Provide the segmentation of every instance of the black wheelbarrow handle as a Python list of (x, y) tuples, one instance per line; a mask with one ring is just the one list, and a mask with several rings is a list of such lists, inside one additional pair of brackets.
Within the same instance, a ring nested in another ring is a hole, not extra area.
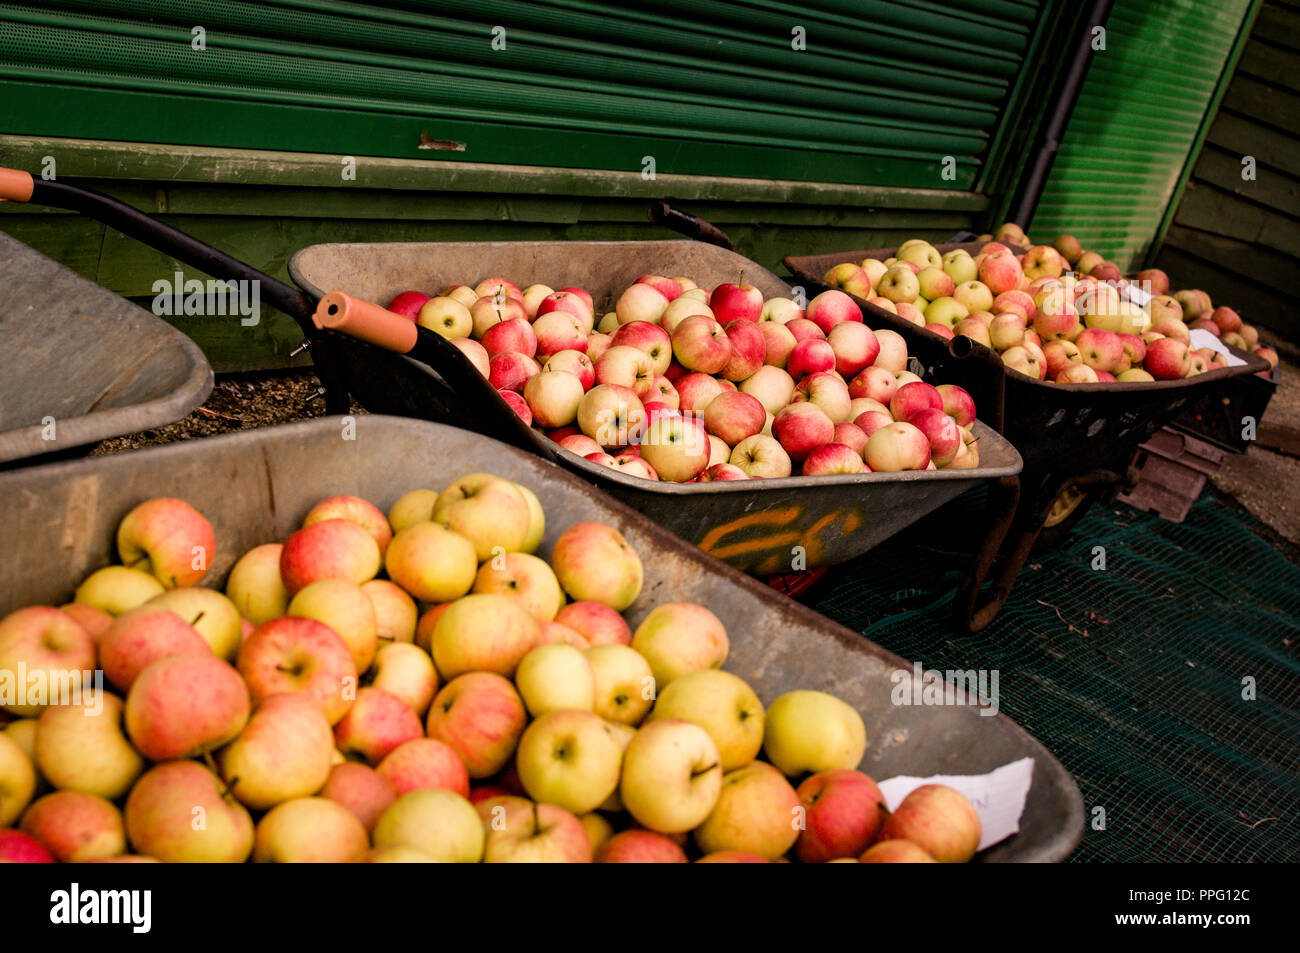
[(718, 227), (707, 221), (675, 208), (662, 201), (651, 203), (649, 210), (649, 219), (692, 239), (713, 244), (734, 252), (736, 249), (729, 237)]

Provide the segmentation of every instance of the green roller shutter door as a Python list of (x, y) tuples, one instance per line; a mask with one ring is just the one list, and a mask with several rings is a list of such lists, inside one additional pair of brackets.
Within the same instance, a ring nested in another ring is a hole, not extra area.
[(1238, 43), (1255, 5), (1254, 0), (1116, 0), (1106, 27), (1106, 49), (1096, 53), (1029, 232), (1042, 242), (1066, 231), (1078, 237), (1085, 248), (1097, 250), (1127, 270), (1140, 265), (1159, 236), (1169, 205), (1175, 200), (1199, 146)]
[[(0, 3), (0, 77), (7, 89), (0, 110), (3, 132), (18, 134), (584, 168), (643, 169), (653, 156), (656, 172), (786, 179), (958, 190), (975, 188), (1019, 73), (1050, 0), (899, 0), (866, 5), (850, 0), (804, 2), (669, 0), (616, 5), (574, 0), (443, 0), (364, 4), (326, 0), (93, 0), (36, 4)], [(428, 148), (441, 143), (464, 145), (462, 152)]]

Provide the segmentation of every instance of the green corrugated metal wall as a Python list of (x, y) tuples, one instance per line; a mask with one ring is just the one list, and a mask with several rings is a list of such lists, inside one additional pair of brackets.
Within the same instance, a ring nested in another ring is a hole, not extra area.
[[(803, 3), (672, 0), (615, 5), (576, 0), (446, 0), (368, 4), (320, 0), (61, 0), (51, 3), (0, 3), (0, 76), (8, 80), (4, 133), (416, 158), (422, 137), (464, 144), (464, 152), (432, 152), (443, 159), (637, 171), (653, 155), (659, 173), (743, 176), (961, 190), (973, 188), (1039, 20), (1040, 3), (1029, 0), (952, 0), (944, 5), (903, 0), (863, 6), (850, 0)], [(205, 49), (194, 49), (194, 28), (202, 27)], [(946, 156), (955, 159), (955, 175), (943, 177)]]
[(1106, 50), (1096, 52), (1029, 234), (1044, 242), (1065, 231), (1126, 269), (1139, 265), (1147, 256), (1198, 147), (1206, 119), (1243, 26), (1254, 5), (1253, 0), (1116, 0), (1106, 27)]

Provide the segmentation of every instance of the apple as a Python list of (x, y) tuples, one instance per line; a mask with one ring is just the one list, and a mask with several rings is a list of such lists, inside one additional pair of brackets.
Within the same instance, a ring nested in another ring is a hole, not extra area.
[(719, 374), (727, 380), (737, 382), (745, 380), (764, 365), (766, 353), (766, 336), (760, 329), (756, 322), (744, 319), (736, 319), (723, 327), (730, 347), (730, 356)]
[(886, 411), (878, 411), (870, 410), (864, 412), (855, 418), (854, 425), (866, 435), (867, 439), (860, 452), (865, 462), (866, 448), (872, 435), (877, 431), (884, 427), (894, 423), (893, 416)]
[(431, 654), (439, 672), (448, 679), (470, 671), (488, 671), (507, 676), (512, 675), (521, 659), (539, 642), (539, 628), (536, 619), (518, 602), (507, 596), (494, 593), (473, 593), (453, 602), (439, 617), (431, 636)]
[(414, 597), (426, 602), (449, 602), (469, 592), (474, 584), (478, 565), (475, 544), (458, 533), (432, 522), (424, 522), (411, 525), (399, 531), (386, 552), (385, 567), (391, 579)]
[(634, 346), (614, 344), (595, 362), (595, 380), (597, 384), (616, 385), (632, 390), (638, 398), (644, 401), (650, 399), (654, 391), (656, 374), (654, 361), (648, 353)]
[(905, 264), (896, 264), (887, 269), (876, 284), (875, 289), (878, 295), (894, 303), (909, 303), (915, 300), (920, 293), (920, 288), (917, 273)]
[(808, 453), (801, 467), (801, 474), (805, 476), (839, 475), (860, 473), (866, 470), (860, 452), (847, 445), (836, 443), (827, 443), (814, 448)]
[[(649, 358), (649, 364), (652, 369), (651, 377), (664, 374), (672, 361), (673, 354), (669, 332), (659, 325), (643, 321), (635, 321), (621, 326), (613, 335), (610, 348), (602, 357), (603, 361), (616, 349), (629, 347), (642, 353)], [(597, 382), (623, 383), (627, 386), (633, 386), (623, 381), (602, 379), (598, 367)]]
[(670, 304), (661, 317), (658, 326), (671, 335), (682, 321), (689, 317), (701, 315), (716, 319), (712, 310), (704, 303), (691, 296), (682, 296)]
[(488, 379), (492, 386), (502, 392), (513, 392), (522, 394), (523, 387), (529, 379), (539, 373), (541, 369), (537, 361), (529, 356), (512, 352), (504, 352), (491, 357), (489, 363)]
[(358, 691), (353, 705), (333, 729), (333, 742), (341, 753), (361, 759), (374, 766), (382, 761), (388, 754), (407, 741), (424, 736), (419, 717), (404, 700), (382, 689), (369, 686)]
[(1054, 379), (1064, 370), (1068, 367), (1082, 364), (1082, 355), (1077, 345), (1071, 341), (1062, 339), (1049, 341), (1043, 348), (1048, 377)]
[[(807, 310), (807, 319), (813, 321), (828, 337), (833, 328), (843, 323), (862, 323), (862, 314), (857, 304), (848, 294), (838, 290), (828, 290), (818, 295), (809, 302)], [(855, 292), (868, 297), (871, 291), (869, 283), (864, 287), (858, 287)]]
[[(92, 638), (96, 644), (103, 633), (113, 621), (114, 616), (102, 609), (94, 606), (75, 603), (66, 603), (59, 607), (61, 611), (72, 617)], [(174, 594), (184, 594), (195, 590), (170, 590)], [(163, 597), (156, 595), (155, 599)]]
[(640, 593), (643, 580), (643, 568), (640, 558), (619, 531), (607, 525), (594, 522), (582, 522), (568, 528), (557, 540), (553, 548), (551, 563), (563, 589), (575, 600), (600, 602), (620, 612), (628, 608)]
[(466, 863), (477, 863), (482, 859), (485, 839), (483, 825), (477, 812), (466, 798), (446, 790), (427, 788), (404, 793), (381, 815), (374, 828), (373, 839), (375, 847), (406, 846), (418, 849), (435, 861)]
[(531, 508), (528, 501), (514, 483), (489, 474), (473, 473), (454, 481), (439, 496), (433, 512), (433, 521), (462, 536), (473, 544), (478, 561), (487, 560), (499, 546), (506, 552), (520, 551), (528, 539), (532, 521)]
[(496, 593), (512, 599), (540, 622), (551, 621), (564, 603), (564, 595), (551, 568), (541, 558), (525, 553), (510, 553), (502, 557), (493, 558), (480, 567), (473, 589), (474, 593)]
[(969, 313), (988, 311), (992, 310), (995, 294), (980, 280), (968, 280), (957, 285), (952, 295), (953, 299), (965, 307)]
[(627, 451), (612, 459), (612, 461), (605, 464), (616, 470), (638, 478), (658, 481), (659, 477), (653, 466), (633, 452)]
[(567, 709), (593, 711), (595, 706), (595, 680), (591, 666), (581, 650), (566, 644), (537, 645), (521, 662), (515, 677), (519, 692), (530, 714), (535, 718), (552, 711)]
[(976, 409), (974, 401), (970, 394), (962, 387), (952, 384), (942, 384), (935, 388), (942, 402), (941, 409), (955, 420), (960, 427), (970, 427), (976, 419)]
[(785, 368), (791, 353), (798, 342), (791, 331), (782, 323), (765, 321), (758, 324), (758, 329), (763, 338), (764, 344), (764, 354), (763, 363), (778, 368)]
[(391, 299), (386, 306), (387, 310), (416, 322), (418, 314), (425, 303), (431, 300), (431, 296), (418, 291), (409, 290), (400, 293)]
[(542, 369), (545, 372), (566, 372), (576, 377), (579, 381), (584, 392), (592, 388), (595, 382), (595, 367), (591, 358), (580, 350), (576, 349), (566, 349), (555, 352), (548, 358)]
[(623, 757), (623, 770), (619, 790), (622, 801), (635, 820), (645, 828), (663, 834), (675, 834), (693, 830), (706, 820), (719, 800), (722, 783), (722, 770), (717, 746), (702, 727), (680, 719), (654, 720), (641, 728), (631, 740)]
[[(46, 708), (39, 718), (35, 741), (35, 763), (44, 779), (56, 788), (81, 791), (114, 801), (125, 794), (144, 769), (145, 761), (129, 742), (122, 727), (124, 705), (121, 699), (109, 693), (90, 690), (77, 703)], [(34, 784), (30, 763), (15, 743), (6, 738), (0, 745), (0, 795), (12, 785), (13, 764), (6, 764), (5, 745), (21, 754)], [(11, 823), (14, 817), (7, 818), (6, 798), (0, 796), (0, 823)]]
[(880, 349), (873, 366), (882, 367), (892, 372), (901, 372), (906, 368), (908, 355), (906, 342), (902, 336), (893, 330), (882, 329), (875, 332)]
[(501, 295), (522, 302), (523, 294), (517, 286), (504, 278), (496, 277), (489, 277), (479, 282), (473, 289), (474, 293), (480, 297)]
[(369, 669), (378, 647), (377, 623), (374, 604), (361, 586), (339, 579), (321, 579), (301, 589), (289, 604), (288, 615), (314, 619), (330, 627), (345, 643), (352, 655), (356, 671), (363, 672)]
[(212, 655), (204, 646), (204, 652), (167, 656), (147, 665), (133, 681), (125, 706), (125, 725), (132, 743), (143, 755), (154, 761), (197, 756), (220, 747), (237, 737), (248, 721), (250, 705), (249, 689), (233, 667)]
[(625, 290), (619, 298), (615, 307), (617, 322), (621, 325), (639, 321), (655, 324), (659, 323), (671, 301), (657, 289), (648, 284), (634, 283)]
[[(553, 311), (537, 319), (531, 327), (531, 351), (527, 346), (530, 342), (527, 336), (521, 330), (517, 332), (523, 347), (505, 348), (536, 357), (539, 361), (546, 361), (557, 353), (572, 351), (579, 353), (586, 352), (588, 345), (587, 328), (582, 319), (563, 311)], [(488, 337), (497, 332), (497, 328), (492, 328), (484, 338), (484, 343), (488, 345)]]
[(823, 275), (823, 283), (837, 287), (842, 287), (845, 282), (860, 275), (866, 276), (864, 271), (856, 264), (852, 262), (846, 262), (835, 265)]
[(153, 598), (164, 591), (163, 585), (151, 574), (142, 570), (119, 566), (106, 566), (90, 574), (75, 591), (74, 602), (100, 609), (111, 615), (116, 616)]
[(0, 863), (54, 863), (55, 859), (40, 841), (20, 831), (8, 828), (0, 827)]
[(196, 585), (206, 574), (215, 550), (215, 534), (208, 520), (184, 500), (169, 498), (155, 498), (139, 504), (128, 513), (118, 526), (116, 540), (118, 554), (126, 567), (150, 573), (168, 589)]
[(259, 863), (348, 863), (362, 861), (369, 851), (368, 834), (362, 822), (345, 806), (325, 797), (300, 797), (278, 804), (262, 817), (255, 829), (253, 860)]
[(375, 577), (381, 565), (380, 548), (370, 533), (350, 519), (332, 518), (306, 526), (290, 535), (280, 553), (280, 573), (286, 589), (291, 596), (312, 582), (323, 579), (343, 579), (359, 584)]
[(1011, 347), (1002, 353), (1003, 363), (1009, 368), (1032, 378), (1040, 379), (1040, 370), (1046, 370), (1041, 367), (1037, 358), (1024, 346)]
[(321, 708), (310, 697), (300, 694), (279, 694), (267, 698), (257, 706), (242, 733), (219, 753), (220, 772), (231, 792), (244, 805), (255, 810), (264, 810), (288, 800), (310, 796), (320, 790), (329, 776), (335, 749), (335, 737)]
[(917, 412), (908, 418), (908, 422), (921, 431), (930, 443), (930, 458), (937, 468), (943, 468), (952, 462), (964, 445), (957, 422), (941, 409), (932, 408)]
[(759, 323), (774, 323), (783, 325), (796, 318), (800, 318), (804, 316), (803, 310), (789, 298), (781, 297), (775, 297), (764, 301), (760, 314)]
[(636, 283), (649, 285), (659, 291), (670, 302), (680, 296), (686, 289), (675, 279), (657, 275), (647, 274), (637, 278)]
[(718, 801), (709, 816), (694, 832), (695, 841), (704, 854), (727, 850), (736, 850), (755, 854), (770, 860), (777, 860), (793, 847), (800, 833), (797, 821), (800, 811), (800, 798), (783, 775), (777, 769), (763, 762), (755, 762), (724, 774)]
[(1124, 358), (1123, 342), (1117, 333), (1099, 328), (1090, 327), (1082, 331), (1075, 340), (1083, 364), (1090, 367), (1095, 371), (1113, 372)]
[(899, 387), (891, 397), (889, 406), (892, 414), (897, 421), (906, 421), (923, 410), (932, 409), (943, 410), (943, 398), (936, 388), (929, 384), (919, 380), (906, 383)]
[[(741, 384), (740, 392), (750, 395), (758, 399), (768, 414), (776, 414), (791, 401), (795, 388), (795, 381), (787, 371), (775, 366), (766, 365)], [(697, 412), (707, 408), (696, 407)], [(687, 409), (683, 400), (683, 408)]]
[(583, 654), (593, 678), (593, 704), (591, 710), (606, 721), (633, 726), (640, 724), (654, 703), (656, 691), (654, 675), (647, 659), (639, 652), (628, 645), (616, 644), (591, 645)]
[(258, 546), (245, 553), (233, 566), (227, 579), (226, 592), (241, 616), (257, 625), (287, 613), (289, 594), (281, 579), (280, 562), (283, 546), (277, 542)]
[(446, 790), (468, 797), (470, 780), (467, 767), (455, 749), (445, 742), (437, 739), (417, 736), (404, 741), (385, 755), (375, 767), (378, 774), (390, 783), (399, 797), (413, 790), (432, 789)]
[(796, 853), (804, 863), (825, 862), (838, 858), (859, 856), (871, 845), (886, 817), (885, 799), (874, 780), (859, 771), (848, 769), (835, 769), (812, 774), (799, 785), (796, 793), (804, 807), (804, 828), (797, 838)]
[(1280, 359), (1278, 353), (1274, 348), (1257, 346), (1253, 349), (1253, 353), (1258, 356), (1267, 361), (1270, 365), (1269, 369), (1270, 373), (1277, 368)]
[(354, 762), (345, 762), (333, 765), (323, 786), (319, 790), (319, 795), (340, 804), (354, 815), (366, 831), (371, 831), (378, 819), (398, 796), (390, 782), (370, 766)]
[(931, 301), (952, 295), (956, 284), (953, 279), (942, 267), (932, 266), (925, 266), (917, 275), (920, 292), (921, 296)]
[[(244, 643), (238, 655), (237, 665), (255, 704), (277, 693), (302, 692), (320, 705), (331, 725), (338, 724), (352, 703), (352, 689), (356, 687), (357, 672), (352, 652), (340, 636), (328, 626), (313, 619), (285, 616), (257, 627)], [(165, 659), (153, 664), (146, 672), (171, 660)], [(128, 718), (132, 703), (128, 696)]]
[(689, 672), (721, 667), (727, 656), (730, 644), (725, 627), (715, 614), (705, 607), (693, 603), (671, 602), (657, 606), (645, 617), (634, 632), (631, 647), (642, 655), (650, 666), (657, 687), (660, 692), (676, 678)]
[(767, 412), (762, 403), (753, 395), (743, 392), (724, 392), (711, 401), (704, 414), (704, 422), (709, 431), (730, 445), (735, 445), (747, 437), (760, 432), (765, 424)]
[(1186, 378), (1190, 369), (1190, 354), (1186, 343), (1171, 337), (1162, 337), (1148, 344), (1143, 366), (1156, 380), (1172, 380)]
[(694, 315), (684, 319), (672, 332), (672, 348), (676, 360), (689, 370), (710, 374), (720, 373), (726, 367), (731, 356), (731, 343), (724, 328), (717, 320), (701, 315)]
[(500, 816), (484, 820), (485, 840), (484, 861), (488, 863), (587, 863), (592, 861), (592, 846), (585, 825), (570, 812), (552, 804), (536, 804), (520, 798), (511, 798), (495, 806)]
[(924, 850), (939, 862), (965, 863), (971, 859), (978, 848), (981, 835), (980, 819), (973, 806), (959, 791), (943, 785), (928, 784), (917, 788), (907, 795), (882, 825), (879, 836), (881, 841), (899, 839), (911, 842)]
[(594, 332), (589, 334), (588, 333), (586, 353), (590, 360), (594, 362), (608, 349), (612, 340), (612, 333), (606, 333)]
[[(78, 756), (86, 750), (87, 738), (94, 745), (96, 735), (104, 733), (104, 721), (97, 718), (92, 726), (87, 719), (81, 719), (84, 724), (72, 721), (65, 715), (56, 720), (57, 736), (51, 746), (49, 758), (56, 769), (56, 777), (66, 771), (75, 780), (87, 779), (91, 788), (102, 788), (116, 782), (125, 772), (120, 770), (124, 762), (115, 745), (104, 759), (91, 747), (95, 760), (88, 770), (76, 763)], [(36, 764), (21, 745), (6, 733), (0, 730), (0, 830), (13, 824), (21, 815), (36, 792), (37, 784)], [(122, 790), (126, 789), (143, 766), (143, 760), (123, 741), (127, 754), (138, 766), (125, 782)], [(82, 711), (72, 706), (46, 710), (50, 712), (72, 712), (74, 718), (80, 718)], [(120, 709), (120, 701), (113, 698)], [(97, 789), (87, 793), (100, 793)]]
[(1081, 363), (1074, 363), (1060, 369), (1054, 380), (1059, 383), (1096, 383), (1100, 381), (1099, 372), (1089, 366)]
[(859, 462), (861, 462), (861, 455), (865, 447), (868, 435), (854, 423), (848, 422), (835, 424), (834, 436), (832, 443), (847, 446), (858, 456)]
[(942, 260), (936, 249), (926, 241), (919, 239), (911, 239), (900, 245), (897, 251), (898, 261), (913, 262), (923, 267), (940, 265)]
[(791, 377), (797, 380), (811, 374), (834, 370), (838, 359), (832, 346), (827, 340), (811, 339), (799, 343), (793, 348), (787, 360), (787, 369)]
[(198, 762), (181, 760), (157, 765), (148, 771), (136, 782), (127, 798), (124, 812), (126, 832), (133, 847), (141, 853), (165, 862), (216, 862), (239, 863), (247, 859), (253, 848), (254, 828), (246, 808), (235, 799), (215, 774)]
[(764, 301), (762, 293), (757, 287), (743, 283), (743, 276), (739, 283), (724, 283), (717, 286), (710, 295), (708, 304), (719, 321), (725, 323), (740, 319), (757, 322), (762, 315)]
[[(955, 284), (976, 280), (978, 271), (973, 259), (965, 249), (955, 249), (941, 255), (941, 268)], [(950, 296), (952, 291), (947, 292)]]
[[(77, 694), (95, 666), (95, 644), (93, 638), (68, 614), (49, 606), (32, 606), (15, 611), (0, 621), (0, 672), (14, 691), (3, 708), (18, 716), (38, 715), (47, 704), (69, 700), (64, 694)], [(43, 697), (28, 699), (26, 688), (37, 680), (46, 687)]]
[(703, 420), (693, 417), (671, 416), (660, 418), (649, 425), (640, 446), (640, 454), (662, 479), (674, 482), (687, 482), (708, 466), (711, 449)]
[(116, 687), (125, 693), (140, 672), (150, 663), (166, 656), (184, 653), (212, 651), (207, 643), (191, 625), (175, 613), (146, 604), (124, 613), (113, 622), (99, 642), (100, 663), (106, 678)]
[(1022, 346), (1025, 342), (1026, 330), (1024, 321), (1017, 313), (1007, 312), (994, 317), (988, 328), (989, 338), (994, 348), (1001, 351), (1017, 346)]
[(424, 716), (438, 688), (438, 676), (430, 655), (422, 648), (409, 642), (393, 642), (379, 646), (371, 673), (371, 685), (401, 699), (419, 718)]
[(598, 863), (688, 863), (687, 858), (681, 847), (671, 838), (648, 830), (632, 829), (613, 835), (596, 850), (594, 860)]
[(575, 814), (587, 813), (601, 805), (618, 787), (623, 750), (604, 721), (593, 712), (576, 710), (559, 710), (544, 714), (532, 722), (520, 738), (515, 760), (521, 782), (531, 799), (561, 807)]
[(564, 625), (581, 635), (590, 645), (607, 644), (629, 644), (631, 639), (631, 631), (627, 623), (619, 613), (603, 603), (591, 601), (577, 601), (564, 606), (556, 616), (555, 621)]
[(567, 314), (577, 319), (588, 334), (592, 330), (594, 323), (594, 315), (592, 302), (585, 292), (579, 293), (575, 290), (562, 290), (546, 296), (538, 303), (534, 320), (539, 321), (547, 315), (555, 312)]
[(834, 423), (820, 407), (810, 402), (789, 404), (775, 415), (772, 427), (773, 434), (792, 461), (802, 461), (813, 448), (832, 441), (834, 434)]
[(764, 727), (764, 715), (761, 702), (748, 684), (733, 674), (712, 668), (682, 674), (662, 689), (654, 705), (651, 719), (679, 719), (698, 725), (708, 733), (718, 748), (723, 772), (730, 771), (750, 763), (761, 749)]
[(637, 442), (643, 429), (645, 418), (644, 406), (641, 400), (631, 388), (614, 384), (598, 384), (583, 396), (579, 405), (577, 419), (582, 432), (605, 447), (621, 447)]
[(31, 804), (23, 815), (20, 827), (22, 832), (40, 841), (59, 862), (80, 862), (123, 854), (126, 849), (126, 838), (122, 815), (111, 802), (100, 796), (72, 790), (62, 790), (45, 795)]
[(508, 679), (491, 672), (471, 672), (452, 679), (439, 692), (430, 707), (426, 725), (428, 737), (445, 743), (457, 753), (466, 766), (469, 776), (476, 779), (494, 775), (509, 762), (527, 722), (525, 706), (517, 691)]
[(729, 463), (740, 468), (749, 478), (778, 478), (790, 476), (792, 471), (792, 460), (780, 443), (772, 437), (762, 434), (756, 434), (743, 440), (733, 448)]
[(825, 340), (826, 336), (819, 326), (807, 318), (800, 317), (787, 322), (785, 326), (796, 340), (796, 343), (801, 343), (807, 340)]
[(851, 398), (867, 398), (886, 405), (891, 401), (899, 386), (897, 379), (892, 371), (882, 366), (875, 365), (864, 369), (849, 383), (849, 393)]
[(936, 299), (928, 304), (923, 311), (923, 320), (926, 325), (938, 325), (947, 331), (954, 329), (959, 322), (969, 316), (969, 311), (965, 305), (951, 297), (942, 297)]
[(1077, 238), (1068, 234), (1064, 234), (1057, 237), (1053, 242), (1053, 247), (1069, 265), (1075, 265), (1083, 255), (1084, 251)]
[(1174, 299), (1182, 309), (1184, 319), (1190, 322), (1205, 313), (1213, 310), (1207, 306), (1207, 298), (1204, 293), (1197, 290), (1180, 290), (1173, 295)]
[(856, 769), (864, 756), (866, 747), (865, 726), (858, 712), (842, 700), (821, 691), (796, 690), (781, 695), (768, 708), (765, 725), (764, 750), (772, 764), (788, 777), (837, 769)]

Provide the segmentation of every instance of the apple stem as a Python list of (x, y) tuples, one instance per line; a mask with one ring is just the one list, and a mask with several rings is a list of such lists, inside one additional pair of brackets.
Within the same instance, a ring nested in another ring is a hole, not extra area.
[(207, 610), (200, 610), (199, 612), (191, 622), (191, 626), (197, 625), (200, 620), (205, 616)]

